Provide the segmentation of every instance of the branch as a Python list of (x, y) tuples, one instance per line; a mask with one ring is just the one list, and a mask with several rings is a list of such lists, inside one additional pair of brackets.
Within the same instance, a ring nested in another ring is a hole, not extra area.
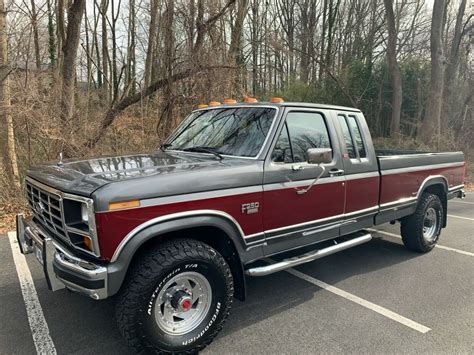
[[(16, 69), (14, 68), (9, 68), (9, 70), (3, 75), (4, 76), (0, 78), (0, 83), (1, 83), (6, 80), (11, 73)], [(1, 66), (0, 69), (2, 69)]]
[(204, 37), (204, 36), (212, 25), (221, 17), (225, 14), (229, 7), (234, 4), (236, 0), (229, 0), (223, 8), (215, 15), (209, 18), (206, 22), (197, 24), (197, 36), (196, 41), (194, 46), (194, 50), (195, 52), (200, 48), (202, 43), (203, 43)]
[(85, 148), (92, 149), (98, 142), (105, 132), (111, 125), (119, 114), (127, 108), (132, 105), (151, 95), (157, 91), (168, 86), (169, 85), (193, 76), (201, 72), (217, 69), (237, 69), (237, 67), (231, 66), (211, 66), (207, 67), (199, 67), (185, 70), (170, 77), (153, 82), (150, 86), (135, 94), (127, 96), (112, 105), (107, 111), (103, 117), (99, 127), (94, 135), (84, 144)]

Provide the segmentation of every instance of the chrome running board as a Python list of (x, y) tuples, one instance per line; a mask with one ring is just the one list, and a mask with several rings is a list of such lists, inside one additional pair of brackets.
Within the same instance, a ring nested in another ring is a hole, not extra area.
[(294, 257), (282, 260), (273, 264), (253, 268), (246, 270), (246, 274), (250, 276), (263, 276), (287, 269), (302, 264), (310, 262), (346, 249), (351, 248), (370, 241), (373, 237), (368, 233), (361, 236), (319, 250), (313, 251)]

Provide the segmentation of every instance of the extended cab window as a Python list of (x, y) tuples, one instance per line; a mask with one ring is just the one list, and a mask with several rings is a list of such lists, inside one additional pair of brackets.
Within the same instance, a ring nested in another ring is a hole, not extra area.
[[(324, 118), (321, 114), (317, 113), (301, 112), (290, 112), (287, 116), (285, 126), (280, 134), (272, 156), (273, 161), (289, 163), (294, 162), (303, 162), (307, 161), (307, 150), (311, 148), (331, 148), (329, 135)], [(292, 155), (288, 154), (288, 149), (291, 149)], [(289, 143), (286, 143), (289, 139)]]
[(191, 148), (199, 147), (209, 149), (221, 154), (227, 155), (247, 157), (256, 157), (261, 149), (276, 114), (276, 109), (272, 108), (258, 107), (240, 107), (236, 108), (221, 108), (198, 111), (184, 121), (182, 126), (178, 129), (177, 134), (169, 143), (172, 150), (185, 150)]
[(356, 158), (356, 152), (354, 144), (349, 128), (348, 124), (344, 115), (338, 115), (337, 118), (342, 130), (347, 151), (348, 151), (348, 155), (350, 159)]
[(349, 115), (348, 118), (349, 125), (354, 137), (355, 143), (356, 144), (360, 159), (361, 158), (365, 158), (366, 156), (366, 152), (365, 147), (363, 141), (361, 132), (355, 116)]

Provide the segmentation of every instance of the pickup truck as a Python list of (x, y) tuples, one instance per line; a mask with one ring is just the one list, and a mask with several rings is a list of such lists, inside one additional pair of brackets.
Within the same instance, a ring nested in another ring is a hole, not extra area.
[(157, 150), (152, 153), (55, 162), (33, 167), (28, 171), (25, 183), (31, 217), (17, 216), (17, 237), (22, 254), (34, 253), (42, 265), (49, 288), (54, 291), (65, 288), (99, 300), (115, 296), (118, 327), (130, 346), (137, 351), (151, 350), (162, 353), (193, 353), (207, 346), (222, 328), (234, 298), (245, 300), (247, 276), (263, 276), (308, 262), (371, 241), (369, 228), (383, 223), (400, 221), (403, 244), (412, 251), (428, 253), (435, 245), (447, 222), (447, 199), (464, 197), (464, 177), (466, 166), (462, 152), (435, 153), (388, 150), (378, 152), (374, 149), (369, 130), (361, 111), (354, 108), (305, 103), (294, 103), (273, 100), (267, 103), (245, 103), (215, 104), (194, 110)]

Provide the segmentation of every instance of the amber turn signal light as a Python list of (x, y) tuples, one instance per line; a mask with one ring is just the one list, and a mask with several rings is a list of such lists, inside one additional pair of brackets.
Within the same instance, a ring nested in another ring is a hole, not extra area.
[(217, 101), (210, 101), (209, 104), (210, 107), (213, 107), (221, 105), (221, 103)]
[(247, 103), (256, 103), (259, 101), (256, 98), (252, 97), (245, 97), (244, 102)]
[(271, 99), (271, 103), (281, 103), (285, 101), (282, 98), (278, 97), (272, 97)]
[(129, 201), (125, 201), (113, 202), (109, 203), (109, 210), (113, 210), (130, 208), (139, 207), (140, 205), (140, 201), (138, 200), (131, 200)]
[(92, 251), (93, 249), (92, 242), (91, 238), (87, 236), (83, 236), (83, 244), (88, 250)]

